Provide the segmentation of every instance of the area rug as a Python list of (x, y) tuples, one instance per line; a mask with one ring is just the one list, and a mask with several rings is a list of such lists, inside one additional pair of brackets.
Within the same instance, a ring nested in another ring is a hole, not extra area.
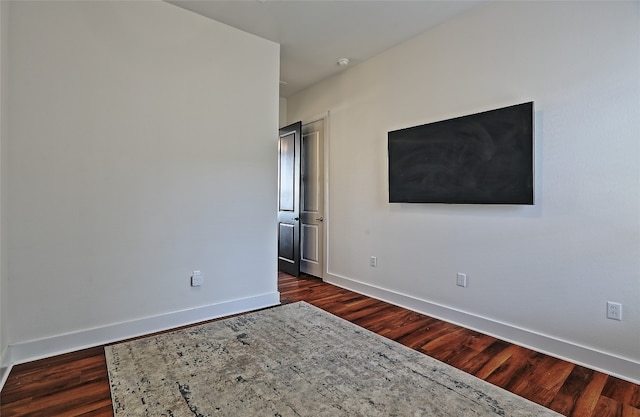
[(115, 416), (231, 417), (344, 416), (401, 416), (460, 417), (475, 416), (550, 417), (558, 414), (397, 343), (303, 302), (299, 302), (168, 333), (105, 347)]

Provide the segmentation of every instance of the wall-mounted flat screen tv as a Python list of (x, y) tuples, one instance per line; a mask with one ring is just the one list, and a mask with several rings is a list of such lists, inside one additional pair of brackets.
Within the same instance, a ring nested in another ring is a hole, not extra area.
[(394, 203), (502, 204), (529, 205), (534, 204), (534, 114), (533, 101), (521, 104), (388, 132), (389, 202)]

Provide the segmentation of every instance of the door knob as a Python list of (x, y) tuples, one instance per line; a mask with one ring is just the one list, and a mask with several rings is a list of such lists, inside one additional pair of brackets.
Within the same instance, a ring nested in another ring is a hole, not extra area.
[(299, 221), (299, 217), (295, 217), (294, 219), (295, 221)]
[(318, 217), (320, 218), (316, 218), (316, 220), (322, 222), (324, 220), (323, 217)]

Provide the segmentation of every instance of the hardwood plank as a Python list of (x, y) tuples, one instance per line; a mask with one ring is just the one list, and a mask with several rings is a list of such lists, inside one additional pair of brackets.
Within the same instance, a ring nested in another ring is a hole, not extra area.
[[(566, 416), (577, 417), (640, 417), (640, 387), (632, 383), (526, 349), (489, 336), (325, 283), (318, 279), (303, 275), (299, 279), (280, 272), (278, 286), (283, 304), (304, 301), (351, 321), (383, 336), (397, 341), (533, 401), (546, 406)], [(15, 366), (0, 394), (0, 413), (1, 417), (18, 416), (86, 416), (113, 417), (103, 345), (93, 348)]]
[(8, 388), (5, 393), (3, 389), (3, 400), (11, 402), (13, 397), (17, 395), (24, 396), (36, 396), (45, 390), (50, 394), (69, 390), (83, 384), (104, 378), (104, 374), (106, 371), (106, 364), (102, 351), (99, 356), (84, 358), (63, 364), (59, 364), (39, 370), (38, 369), (27, 371), (23, 376), (17, 371), (17, 380), (12, 384), (8, 384)]
[(357, 324), (374, 332), (378, 332), (389, 329), (389, 321), (398, 321), (407, 310), (391, 305), (383, 306), (377, 311), (369, 315), (368, 317), (358, 320)]
[(601, 396), (601, 393), (607, 380), (608, 376), (599, 372), (593, 372), (592, 378), (580, 395), (577, 400), (576, 405), (571, 415), (573, 417), (587, 416), (591, 415), (596, 416), (600, 416), (596, 409)]
[(445, 361), (447, 357), (456, 352), (460, 348), (464, 347), (465, 340), (468, 334), (468, 330), (461, 328), (454, 328), (454, 329), (430, 340), (425, 344), (421, 346), (418, 350), (430, 356), (442, 361)]
[(514, 386), (517, 386), (519, 381), (526, 378), (531, 371), (531, 367), (530, 357), (535, 353), (527, 349), (513, 345), (504, 350), (508, 352), (508, 356), (504, 362), (487, 376), (485, 380), (505, 389), (512, 391)]
[(594, 371), (588, 369), (580, 366), (575, 366), (572, 370), (569, 375), (549, 406), (553, 410), (567, 416), (571, 415), (572, 410), (574, 410), (578, 400), (581, 395), (586, 389), (594, 374)]
[(636, 408), (640, 408), (640, 386), (631, 384), (629, 384), (625, 381), (615, 377), (609, 377), (603, 390), (602, 395), (619, 402)]
[(382, 335), (390, 338), (400, 343), (413, 349), (417, 349), (432, 340), (452, 330), (454, 326), (448, 323), (439, 321), (433, 318), (422, 316), (417, 318), (407, 325), (402, 328), (395, 329), (386, 334), (386, 332), (381, 332)]
[(574, 366), (573, 364), (553, 358), (547, 356), (539, 353), (535, 353), (529, 359), (528, 371), (515, 380), (512, 385), (507, 387), (511, 391), (517, 394), (547, 407), (551, 403), (570, 374)]
[(406, 311), (404, 314), (398, 315), (394, 323), (386, 323), (386, 326), (378, 333), (390, 339), (396, 340), (428, 328), (429, 324), (436, 321), (433, 319), (414, 312)]
[(537, 360), (529, 377), (533, 381), (541, 387), (552, 392), (557, 393), (571, 373), (575, 365), (571, 363), (544, 355), (544, 354), (536, 353)]
[(616, 401), (606, 396), (600, 396), (595, 408), (593, 415), (600, 417), (640, 417), (640, 409)]
[[(494, 344), (497, 340), (490, 336), (482, 335), (476, 332), (469, 331), (468, 337), (462, 346), (453, 349), (451, 354), (441, 359), (447, 363), (470, 374), (475, 374), (489, 359), (489, 347)], [(486, 351), (488, 353), (482, 353)]]
[(625, 404), (623, 404), (622, 417), (640, 417), (640, 408), (635, 407)]
[(519, 381), (516, 388), (510, 391), (522, 397), (529, 399), (529, 400), (546, 407), (551, 408), (550, 404), (556, 396), (556, 392), (543, 388), (534, 381), (530, 379), (524, 379)]
[(622, 404), (609, 398), (600, 395), (595, 407), (594, 414), (600, 417), (622, 417)]
[(507, 346), (498, 352), (487, 362), (483, 366), (476, 374), (478, 378), (486, 380), (490, 375), (501, 367), (513, 354), (517, 352), (518, 348), (517, 346), (505, 344)]

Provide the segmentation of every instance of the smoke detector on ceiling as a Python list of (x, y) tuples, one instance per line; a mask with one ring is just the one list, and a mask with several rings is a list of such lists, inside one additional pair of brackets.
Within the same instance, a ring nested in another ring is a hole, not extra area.
[(340, 58), (339, 60), (338, 58), (337, 64), (338, 66), (343, 67), (349, 65), (350, 61), (348, 58)]

